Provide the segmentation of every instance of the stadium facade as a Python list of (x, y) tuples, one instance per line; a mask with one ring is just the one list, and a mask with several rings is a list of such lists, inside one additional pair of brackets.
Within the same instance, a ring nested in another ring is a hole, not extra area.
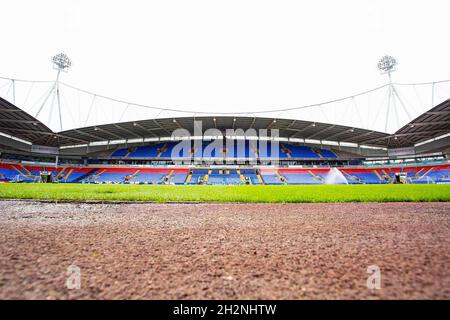
[[(334, 122), (324, 121), (329, 117), (323, 113), (322, 104), (295, 109), (300, 110), (307, 108), (322, 111), (312, 118), (280, 116), (284, 110), (286, 115), (294, 109), (277, 110), (277, 117), (256, 113), (181, 115), (184, 111), (160, 109), (157, 116), (142, 115), (128, 109), (132, 104), (111, 99), (106, 102), (122, 104), (121, 116), (108, 123), (106, 114), (98, 121), (87, 126), (98, 95), (89, 96), (90, 105), (84, 125), (75, 124), (65, 128), (63, 124), (67, 122), (61, 111), (62, 84), (56, 80), (42, 101), (38, 101), (35, 115), (23, 105), (16, 105), (16, 80), (10, 80), (13, 94), (7, 99), (0, 98), (0, 182), (29, 182), (48, 181), (64, 183), (190, 184), (317, 184), (340, 183), (358, 184), (375, 183), (450, 183), (450, 98), (434, 105), (436, 83), (432, 83), (433, 97), (431, 107), (412, 118), (407, 106), (401, 99), (397, 89), (392, 83), (358, 95), (364, 97), (383, 88), (387, 88), (388, 101), (384, 126), (361, 126), (363, 121), (354, 96), (332, 101), (346, 105), (337, 108), (337, 116), (346, 109), (350, 115)], [(49, 121), (43, 121), (43, 111), (51, 99)], [(391, 118), (404, 125), (394, 131), (388, 126)], [(53, 100), (58, 102), (59, 115), (52, 118)], [(346, 120), (358, 113), (360, 127)], [(160, 117), (161, 111), (176, 111), (175, 115)], [(129, 113), (136, 117), (132, 120), (120, 121)], [(34, 82), (26, 94), (25, 102), (33, 90)], [(395, 96), (397, 96), (400, 108), (395, 110)], [(402, 109), (409, 121), (400, 118)], [(366, 114), (370, 117), (370, 105)]]

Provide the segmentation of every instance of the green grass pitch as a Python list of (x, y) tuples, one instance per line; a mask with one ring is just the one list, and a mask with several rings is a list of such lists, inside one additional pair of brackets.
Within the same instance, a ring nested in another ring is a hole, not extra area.
[(164, 202), (242, 202), (289, 203), (330, 202), (418, 202), (433, 201), (446, 202), (450, 201), (450, 185), (316, 185), (248, 186), (184, 186), (162, 185), (97, 185), (75, 184), (0, 184), (0, 199), (30, 199), (80, 201), (89, 200), (112, 201), (141, 201)]

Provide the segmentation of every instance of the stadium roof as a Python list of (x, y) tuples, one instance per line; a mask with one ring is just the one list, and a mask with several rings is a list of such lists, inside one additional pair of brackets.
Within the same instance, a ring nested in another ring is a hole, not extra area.
[(389, 135), (384, 133), (362, 129), (330, 124), (298, 120), (252, 117), (210, 116), (208, 117), (186, 117), (144, 120), (95, 126), (70, 130), (61, 132), (59, 139), (61, 145), (75, 144), (80, 142), (89, 143), (99, 141), (106, 141), (148, 138), (170, 137), (173, 131), (180, 128), (188, 130), (194, 136), (194, 121), (201, 121), (203, 132), (208, 129), (213, 128), (218, 129), (224, 134), (226, 129), (242, 129), (245, 131), (252, 128), (258, 132), (259, 129), (267, 129), (269, 137), (273, 129), (279, 129), (279, 137), (288, 138), (315, 140), (342, 141), (360, 144), (370, 140), (372, 145), (385, 146), (383, 143), (378, 143), (378, 141), (386, 141)]
[(278, 119), (266, 117), (228, 116), (177, 117), (124, 122), (85, 127), (58, 132), (54, 132), (38, 120), (4, 99), (0, 98), (0, 132), (28, 141), (35, 145), (56, 146), (66, 146), (86, 144), (105, 141), (121, 141), (131, 143), (153, 138), (170, 137), (175, 129), (184, 128), (194, 135), (194, 121), (201, 121), (203, 131), (213, 128), (220, 130), (224, 134), (227, 129), (241, 129), (245, 131), (249, 129), (267, 129), (269, 137), (272, 129), (278, 129), (280, 137), (300, 141), (310, 142), (315, 141), (333, 141), (392, 148), (412, 145), (450, 132), (450, 99), (443, 102), (412, 121), (393, 134), (358, 128), (333, 124), (291, 119)]
[(35, 144), (50, 145), (58, 145), (54, 140), (54, 132), (41, 122), (24, 111), (4, 99), (0, 98), (0, 132)]
[(414, 144), (447, 134), (450, 132), (450, 99), (449, 99), (434, 107), (421, 115), (397, 131), (395, 135), (400, 138), (407, 140)]

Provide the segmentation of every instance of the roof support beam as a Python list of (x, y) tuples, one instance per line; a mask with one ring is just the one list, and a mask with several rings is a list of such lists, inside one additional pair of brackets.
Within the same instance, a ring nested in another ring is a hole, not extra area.
[(153, 135), (153, 137), (158, 137), (158, 135), (157, 135), (152, 131), (156, 129), (148, 129), (144, 127), (137, 122), (136, 121), (134, 125), (142, 130), (144, 130), (144, 131)]
[(164, 131), (170, 136), (173, 134), (159, 124), (154, 118), (153, 121), (160, 129)]
[(321, 140), (330, 140), (341, 135), (349, 132), (353, 132), (354, 130), (355, 129), (351, 129), (345, 128), (345, 129), (339, 132), (326, 137), (323, 139)]
[[(410, 143), (414, 142), (413, 140), (409, 139), (408, 138), (408, 137), (415, 136), (420, 136), (431, 137), (429, 133), (431, 131), (421, 131), (423, 132), (407, 133), (399, 134), (395, 134), (383, 137), (380, 137), (360, 142), (362, 144), (369, 143), (373, 142), (387, 139), (391, 139), (398, 140), (398, 138), (402, 138), (403, 139), (412, 142)], [(448, 131), (446, 130), (436, 130), (435, 133), (444, 132)], [(397, 139), (394, 138), (397, 137)]]
[(60, 134), (51, 133), (46, 136), (40, 136), (42, 137), (32, 142), (36, 145), (37, 141), (46, 141), (42, 143), (44, 144), (42, 145), (55, 145), (55, 144), (54, 143), (50, 143), (50, 141), (57, 140), (58, 142), (56, 145), (59, 145), (57, 146), (61, 145), (60, 141), (60, 138), (70, 140), (72, 144), (73, 142), (84, 143), (89, 143), (89, 141), (76, 138)]
[(398, 137), (403, 136), (407, 136), (420, 135), (424, 134), (426, 135), (433, 134), (441, 132), (448, 131), (448, 129), (434, 129), (436, 130), (431, 130), (415, 131), (407, 133), (399, 133), (393, 134)]
[(23, 110), (19, 109), (12, 109), (4, 108), (0, 108), (0, 113), (6, 112), (11, 113), (9, 112), (14, 113), (19, 113), (24, 112)]
[(114, 127), (127, 133), (135, 137), (136, 138), (142, 138), (142, 136), (138, 135), (138, 134), (127, 129), (122, 127), (121, 126), (117, 124), (113, 124)]
[(16, 123), (33, 124), (39, 124), (38, 121), (34, 120), (26, 120), (12, 119), (8, 119), (2, 118), (4, 119), (0, 119), (0, 124), (1, 122)]
[(449, 111), (427, 111), (429, 112), (425, 112), (425, 114), (430, 115), (445, 115), (449, 114)]
[[(315, 137), (325, 132), (334, 128), (335, 126), (336, 125), (331, 125), (327, 127), (321, 130), (320, 130), (313, 134), (308, 136), (308, 137), (304, 138), (306, 139), (310, 139)], [(323, 140), (322, 138), (321, 140)]]
[(426, 122), (426, 121), (424, 122), (416, 122), (418, 123), (413, 122), (408, 125), (410, 127), (412, 126), (410, 125), (417, 126), (421, 126), (432, 125), (449, 124), (449, 121), (432, 121)]
[(294, 120), (285, 128), (287, 129), (292, 127), (297, 121), (298, 120)]
[(68, 136), (60, 134), (56, 134), (57, 137), (63, 138), (69, 140), (75, 141), (77, 142), (88, 143), (91, 141), (81, 139)]
[(1, 130), (4, 131), (15, 131), (28, 133), (41, 134), (50, 135), (54, 135), (54, 133), (53, 132), (43, 131), (38, 130), (24, 129), (8, 127), (2, 127)]
[(256, 120), (256, 117), (253, 117), (253, 119), (251, 123), (249, 128), (253, 128), (254, 124)]
[(385, 135), (387, 136), (383, 136), (374, 138), (368, 140), (360, 141), (359, 144), (363, 144), (379, 141), (389, 139), (393, 137), (393, 135)]
[[(362, 134), (355, 135), (355, 137), (353, 138), (347, 139), (348, 142), (353, 142), (357, 141), (358, 142), (360, 138), (374, 134), (378, 133), (374, 131), (368, 131), (370, 132), (366, 132)], [(388, 136), (387, 134), (386, 137)]]
[(97, 141), (104, 140), (105, 140), (105, 138), (91, 134), (77, 129), (73, 130), (79, 134), (90, 137), (91, 138), (93, 138), (97, 140)]
[(288, 138), (295, 138), (297, 137), (299, 133), (303, 132), (311, 127), (314, 127), (315, 125), (315, 123), (308, 123), (306, 126), (298, 130), (296, 130), (296, 133), (295, 133)]
[[(97, 130), (105, 133), (116, 138), (117, 139), (123, 140), (124, 138), (125, 140), (127, 139), (123, 137), (109, 131), (104, 128), (100, 127), (96, 127)], [(111, 139), (110, 138), (110, 137), (107, 139), (102, 139), (105, 140), (113, 140)]]

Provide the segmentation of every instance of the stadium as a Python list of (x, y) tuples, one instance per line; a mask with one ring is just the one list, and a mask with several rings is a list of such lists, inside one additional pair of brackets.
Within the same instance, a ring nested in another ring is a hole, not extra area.
[[(378, 63), (379, 70), (389, 75), (389, 84), (346, 97), (307, 106), (248, 112), (205, 112), (143, 105), (107, 97), (71, 86), (60, 80), (60, 72), (68, 70), (72, 63), (64, 53), (51, 59), (58, 75), (55, 81), (40, 81), (0, 78), (0, 190), (2, 246), (0, 299), (222, 299), (446, 299), (450, 297), (448, 218), (450, 194), (450, 81), (402, 84), (390, 81), (397, 61), (386, 55)], [(382, 287), (370, 287), (366, 280), (373, 270), (382, 272)], [(69, 285), (73, 274), (79, 274), (74, 286)]]
[[(421, 113), (400, 96), (398, 86), (392, 83), (357, 95), (311, 106), (268, 111), (251, 115), (217, 113), (196, 115), (193, 111), (149, 108), (158, 112), (156, 117), (146, 118), (131, 108), (144, 109), (148, 115), (149, 107), (104, 97), (102, 103), (97, 100), (102, 96), (74, 88), (59, 81), (60, 70), (66, 71), (72, 65), (67, 55), (59, 54), (52, 59), (58, 71), (57, 81), (46, 84), (45, 94), (35, 101), (28, 110), (35, 112), (34, 116), (14, 104), (17, 90), (25, 91), (27, 100), (35, 94), (36, 81), (23, 81), (23, 88), (17, 89), (18, 79), (3, 79), (4, 98), (13, 97), (13, 102), (1, 99), (1, 182), (33, 182), (114, 184), (235, 185), (347, 184), (388, 184), (392, 183), (423, 184), (450, 183), (450, 168), (448, 162), (450, 134), (449, 130), (450, 99), (441, 100), (434, 106), (439, 85), (441, 94), (446, 92), (449, 82), (445, 81), (421, 84), (423, 91), (432, 93), (431, 106)], [(357, 105), (356, 98), (364, 100), (370, 93), (386, 90), (385, 106), (379, 104), (376, 118), (383, 120), (379, 113), (385, 113), (384, 130), (377, 130), (383, 121), (370, 125), (361, 115), (370, 107)], [(61, 102), (71, 100), (69, 89), (76, 92), (79, 106), (74, 112), (82, 113), (80, 93), (85, 93), (83, 99), (90, 102), (88, 114), (73, 115), (69, 105)], [(284, 118), (283, 113), (307, 109), (311, 111), (319, 108), (322, 114), (313, 116), (314, 121), (298, 118)], [(380, 70), (390, 75), (396, 64), (395, 58), (386, 55), (378, 64)], [(345, 115), (339, 122), (325, 123), (324, 105)], [(118, 122), (107, 123), (110, 117), (98, 116), (115, 112), (121, 115)], [(355, 123), (368, 124), (365, 128), (350, 125), (355, 112), (358, 116)], [(135, 117), (133, 121), (120, 121), (124, 115)], [(84, 124), (74, 121), (74, 117), (79, 119), (86, 117)], [(170, 112), (176, 116), (164, 117), (162, 112)], [(417, 95), (417, 83), (405, 86), (412, 87)], [(263, 116), (275, 112), (279, 117)], [(194, 115), (180, 117), (181, 112)], [(414, 119), (411, 115), (412, 109), (417, 115)], [(39, 120), (49, 117), (45, 124)]]

